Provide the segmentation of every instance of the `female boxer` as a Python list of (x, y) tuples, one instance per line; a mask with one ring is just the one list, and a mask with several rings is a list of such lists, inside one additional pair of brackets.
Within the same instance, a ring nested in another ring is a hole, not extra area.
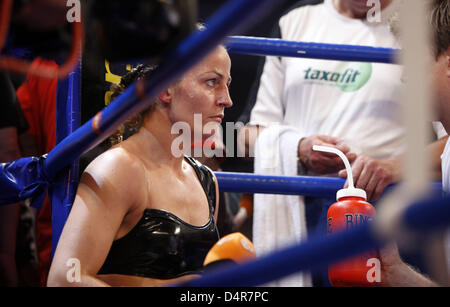
[[(207, 252), (218, 239), (216, 223), (218, 208), (216, 178), (210, 170), (192, 158), (174, 155), (172, 144), (179, 135), (171, 134), (171, 127), (178, 122), (184, 122), (191, 128), (192, 138), (194, 134), (194, 114), (201, 114), (202, 126), (215, 124), (219, 126), (224, 114), (224, 109), (232, 105), (228, 91), (231, 63), (225, 47), (219, 46), (210, 55), (189, 71), (178, 81), (160, 94), (150, 107), (142, 113), (142, 121), (140, 127), (134, 135), (115, 145), (95, 159), (82, 174), (74, 204), (59, 241), (51, 267), (48, 282), (48, 286), (105, 286), (109, 285), (136, 286), (140, 285), (155, 286), (185, 278), (200, 271)], [(138, 78), (147, 71), (143, 65), (124, 78), (124, 82)], [(202, 134), (203, 140), (211, 136)], [(119, 89), (127, 86), (122, 84)]]

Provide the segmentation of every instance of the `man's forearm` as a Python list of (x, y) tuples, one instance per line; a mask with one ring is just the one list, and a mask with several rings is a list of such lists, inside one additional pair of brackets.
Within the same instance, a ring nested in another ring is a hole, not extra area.
[(427, 277), (418, 272), (402, 261), (400, 264), (389, 267), (383, 275), (382, 286), (391, 287), (435, 287), (439, 285), (434, 282)]

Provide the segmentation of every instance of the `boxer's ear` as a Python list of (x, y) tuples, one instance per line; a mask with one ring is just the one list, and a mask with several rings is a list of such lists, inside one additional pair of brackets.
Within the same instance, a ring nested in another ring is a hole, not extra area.
[(158, 98), (164, 103), (171, 103), (172, 99), (172, 95), (173, 91), (170, 87), (159, 94)]

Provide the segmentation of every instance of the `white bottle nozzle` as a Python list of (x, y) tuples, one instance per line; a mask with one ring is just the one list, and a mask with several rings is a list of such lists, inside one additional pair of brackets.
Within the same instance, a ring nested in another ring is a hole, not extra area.
[(339, 150), (333, 147), (314, 145), (312, 150), (333, 153), (339, 156), (343, 160), (347, 173), (348, 184), (349, 186), (348, 188), (339, 190), (337, 194), (337, 199), (347, 196), (363, 197), (366, 201), (367, 197), (365, 190), (355, 188), (353, 178), (351, 167), (349, 162), (345, 154)]

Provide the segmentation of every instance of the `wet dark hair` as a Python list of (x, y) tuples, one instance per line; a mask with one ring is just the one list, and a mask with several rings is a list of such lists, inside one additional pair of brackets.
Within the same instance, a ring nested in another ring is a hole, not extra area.
[[(426, 0), (426, 4), (428, 9), (427, 14), (428, 23), (431, 25), (432, 45), (433, 54), (436, 59), (450, 47), (450, 0)], [(401, 35), (399, 28), (399, 14), (398, 12), (392, 16), (389, 21), (391, 32), (398, 37)], [(406, 5), (406, 0), (404, 0), (401, 5)]]
[(436, 59), (450, 47), (450, 0), (431, 0), (431, 22), (433, 33), (433, 45)]
[[(149, 107), (139, 113), (128, 120), (117, 129), (109, 138), (111, 145), (119, 144), (120, 142), (138, 131), (142, 124), (143, 118), (154, 110), (156, 106), (155, 100)], [(111, 94), (111, 101), (117, 97), (129, 86), (136, 81), (146, 76), (156, 69), (156, 65), (139, 64), (130, 71), (123, 76), (122, 77), (120, 83), (116, 84), (112, 84), (110, 88)]]
[[(148, 108), (136, 115), (131, 118), (117, 129), (109, 138), (111, 145), (119, 144), (120, 142), (138, 131), (142, 124), (144, 117), (153, 111), (156, 107), (158, 105), (157, 100), (154, 100)], [(158, 65), (139, 64), (121, 78), (120, 84), (113, 84), (110, 89), (111, 93), (111, 101), (121, 94), (124, 90), (134, 82), (148, 75), (156, 69)], [(197, 23), (196, 26), (197, 30), (202, 31), (207, 28), (201, 23)], [(220, 46), (226, 47), (221, 44)], [(177, 83), (178, 81), (173, 82)]]

